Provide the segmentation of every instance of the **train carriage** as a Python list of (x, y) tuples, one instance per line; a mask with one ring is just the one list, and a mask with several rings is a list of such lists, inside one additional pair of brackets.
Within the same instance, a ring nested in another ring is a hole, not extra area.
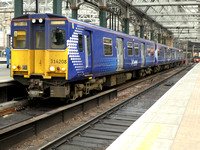
[(102, 90), (103, 86), (112, 86), (120, 84), (137, 76), (143, 76), (159, 71), (159, 66), (167, 64), (172, 62), (171, 57), (171, 49), (166, 46), (161, 45), (154, 42), (125, 34), (101, 27), (93, 25), (76, 20), (52, 14), (28, 14), (13, 19), (11, 25), (11, 30), (13, 39), (12, 44), (11, 76), (28, 87), (29, 95), (31, 97), (55, 97), (68, 98), (73, 100), (86, 94), (89, 94), (91, 90)]

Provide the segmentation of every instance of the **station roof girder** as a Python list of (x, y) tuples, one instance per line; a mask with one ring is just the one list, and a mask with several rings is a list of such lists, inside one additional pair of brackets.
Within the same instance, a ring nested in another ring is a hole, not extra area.
[(161, 2), (153, 2), (139, 3), (133, 2), (129, 4), (131, 4), (135, 6), (136, 7), (142, 7), (146, 6), (144, 7), (149, 6), (184, 6), (182, 5), (187, 6), (196, 5), (200, 5), (200, 1), (188, 1), (174, 2), (170, 1), (172, 2), (163, 2), (159, 1)]

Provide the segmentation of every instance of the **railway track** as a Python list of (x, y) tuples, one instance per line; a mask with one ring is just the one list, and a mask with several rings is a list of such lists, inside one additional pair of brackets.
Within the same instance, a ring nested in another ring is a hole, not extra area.
[(52, 149), (67, 150), (72, 150), (70, 149), (77, 150), (93, 150), (104, 149), (107, 147), (121, 134), (135, 121), (148, 109), (145, 105), (142, 109), (138, 103), (138, 97), (154, 88), (180, 72), (180, 69), (179, 71), (157, 83), (141, 91), (131, 98), (124, 101), (106, 111), (82, 125), (69, 132), (58, 138), (50, 142), (46, 145), (40, 148), (40, 150)]
[[(119, 89), (112, 89), (96, 95), (97, 96), (90, 97), (76, 103), (61, 107), (57, 109), (48, 112), (41, 115), (16, 124), (5, 128), (4, 129), (0, 129), (0, 149), (4, 149), (8, 148), (12, 145), (16, 144), (21, 141), (25, 140), (25, 139), (34, 135), (37, 135), (42, 131), (52, 126), (61, 122), (64, 122), (70, 118), (74, 117), (76, 113), (84, 112), (92, 108), (100, 105), (107, 101), (109, 101), (114, 98), (116, 98), (117, 90), (122, 92), (122, 88), (121, 86), (121, 90), (119, 86)], [(126, 128), (133, 122), (133, 119), (129, 120), (128, 119), (118, 121), (116, 118), (111, 118), (107, 117), (107, 120), (105, 120), (101, 122), (102, 124), (94, 128), (103, 129), (113, 127), (113, 123), (115, 122), (119, 127), (115, 128), (116, 129), (112, 128), (118, 133), (115, 133), (111, 134), (109, 130), (108, 132), (110, 135), (110, 139), (105, 139), (107, 140), (102, 139), (99, 144), (102, 146), (101, 142), (106, 141), (112, 141), (114, 137), (116, 138)], [(82, 131), (91, 126), (93, 126), (93, 124), (102, 120), (102, 118), (105, 118), (104, 114), (101, 114), (92, 121), (93, 119), (84, 124), (83, 127), (79, 131), (74, 129), (73, 131), (69, 132), (71, 133), (69, 137), (65, 138), (66, 139), (71, 139), (75, 135), (79, 135)], [(149, 80), (151, 82), (153, 77), (149, 77), (146, 79), (144, 79), (131, 84), (127, 85), (127, 87), (129, 86), (138, 85), (143, 82)], [(136, 120), (144, 111), (143, 109), (137, 109), (133, 111)], [(94, 133), (93, 129), (86, 132), (88, 132), (92, 135), (96, 135), (96, 130)], [(109, 111), (105, 113), (109, 115), (112, 111), (116, 111), (114, 107)], [(106, 138), (107, 131), (103, 131), (101, 137), (105, 136)], [(119, 106), (123, 104), (125, 105), (128, 102), (123, 102), (119, 104)], [(86, 138), (82, 141), (90, 139), (91, 137), (90, 138)], [(144, 89), (142, 93), (146, 91), (148, 89)], [(133, 117), (130, 113), (130, 115), (128, 118)], [(92, 125), (88, 122), (93, 121)], [(125, 118), (122, 114), (121, 118)], [(120, 124), (121, 122), (122, 127), (120, 127)], [(135, 94), (136, 97), (139, 94)], [(77, 138), (81, 138), (79, 137), (74, 137)], [(156, 86), (157, 84), (153, 85)]]

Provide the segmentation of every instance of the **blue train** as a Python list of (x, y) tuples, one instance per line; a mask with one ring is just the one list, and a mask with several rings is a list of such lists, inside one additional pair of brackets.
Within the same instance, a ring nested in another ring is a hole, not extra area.
[(109, 87), (120, 84), (137, 77), (142, 77), (159, 71), (163, 69), (167, 69), (176, 65), (179, 65), (183, 59), (183, 51), (178, 49), (159, 44), (154, 42), (111, 30), (106, 28), (100, 27), (76, 20), (53, 14), (28, 14), (13, 19), (11, 25), (12, 40), (11, 55), (11, 76), (16, 80), (27, 86), (29, 95), (31, 97), (54, 97), (65, 98), (73, 100), (88, 94), (93, 90), (102, 90), (105, 85)]

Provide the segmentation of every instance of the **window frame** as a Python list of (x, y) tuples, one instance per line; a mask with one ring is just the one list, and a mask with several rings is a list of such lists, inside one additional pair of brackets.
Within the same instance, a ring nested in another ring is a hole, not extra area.
[(151, 55), (151, 48), (148, 44), (146, 49), (147, 51), (147, 56), (150, 57)]
[(88, 55), (91, 55), (91, 37), (88, 35), (84, 35), (84, 39), (86, 37), (85, 41), (86, 39), (85, 44), (87, 43), (87, 49)]
[[(65, 50), (67, 46), (65, 45), (67, 45), (66, 40), (66, 32), (64, 28), (61, 28), (57, 26), (56, 25), (56, 29), (54, 26), (51, 30), (50, 38), (51, 38), (50, 42), (51, 40), (50, 45), (50, 49), (54, 50), (58, 49), (56, 50)], [(60, 30), (64, 31), (65, 35), (64, 33), (64, 47), (62, 48), (53, 48), (52, 46), (53, 40), (52, 42), (53, 38), (52, 40), (53, 32), (54, 30), (55, 32), (57, 27), (60, 29), (58, 30)]]
[[(139, 43), (134, 43), (134, 48), (135, 56), (138, 57), (140, 56), (140, 52), (139, 47), (140, 46)], [(135, 45), (138, 45), (138, 55), (136, 55), (136, 52)]]
[[(78, 34), (78, 46), (79, 52), (82, 52), (80, 53), (84, 52), (84, 38), (83, 34)], [(80, 44), (79, 39), (79, 35), (83, 36), (82, 37), (82, 51), (80, 51)]]
[[(12, 43), (12, 45), (14, 49), (27, 49), (27, 31), (25, 30), (21, 30), (21, 28), (19, 29), (13, 30), (13, 35), (12, 40), (13, 38)], [(16, 47), (14, 46), (15, 36), (14, 37), (15, 31), (24, 31), (26, 33), (25, 38), (26, 36), (25, 41), (25, 47), (21, 48)]]
[[(128, 56), (129, 56), (133, 56), (134, 52), (133, 53), (133, 42), (127, 42), (127, 51)], [(129, 48), (130, 48), (132, 49), (132, 53), (133, 54), (129, 55)], [(132, 47), (130, 47), (128, 44), (131, 43), (132, 45)]]
[(38, 47), (37, 43), (37, 39), (36, 41), (37, 36), (37, 32), (42, 32), (40, 31), (44, 32), (44, 40), (45, 42), (45, 30), (37, 30), (35, 33), (35, 49), (40, 50), (45, 50), (46, 46), (45, 48), (45, 43), (44, 43), (44, 47), (42, 48), (38, 48), (37, 45)]
[[(155, 51), (153, 46), (150, 46), (150, 51), (152, 58), (155, 54)], [(153, 52), (152, 54), (152, 50), (153, 48)]]
[[(104, 56), (113, 56), (113, 42), (112, 38), (104, 37), (103, 38), (103, 48)], [(105, 51), (104, 47), (105, 43), (104, 44), (104, 39), (110, 39), (111, 40), (111, 44), (106, 43), (107, 45), (111, 45), (112, 54), (110, 55), (105, 55)]]

